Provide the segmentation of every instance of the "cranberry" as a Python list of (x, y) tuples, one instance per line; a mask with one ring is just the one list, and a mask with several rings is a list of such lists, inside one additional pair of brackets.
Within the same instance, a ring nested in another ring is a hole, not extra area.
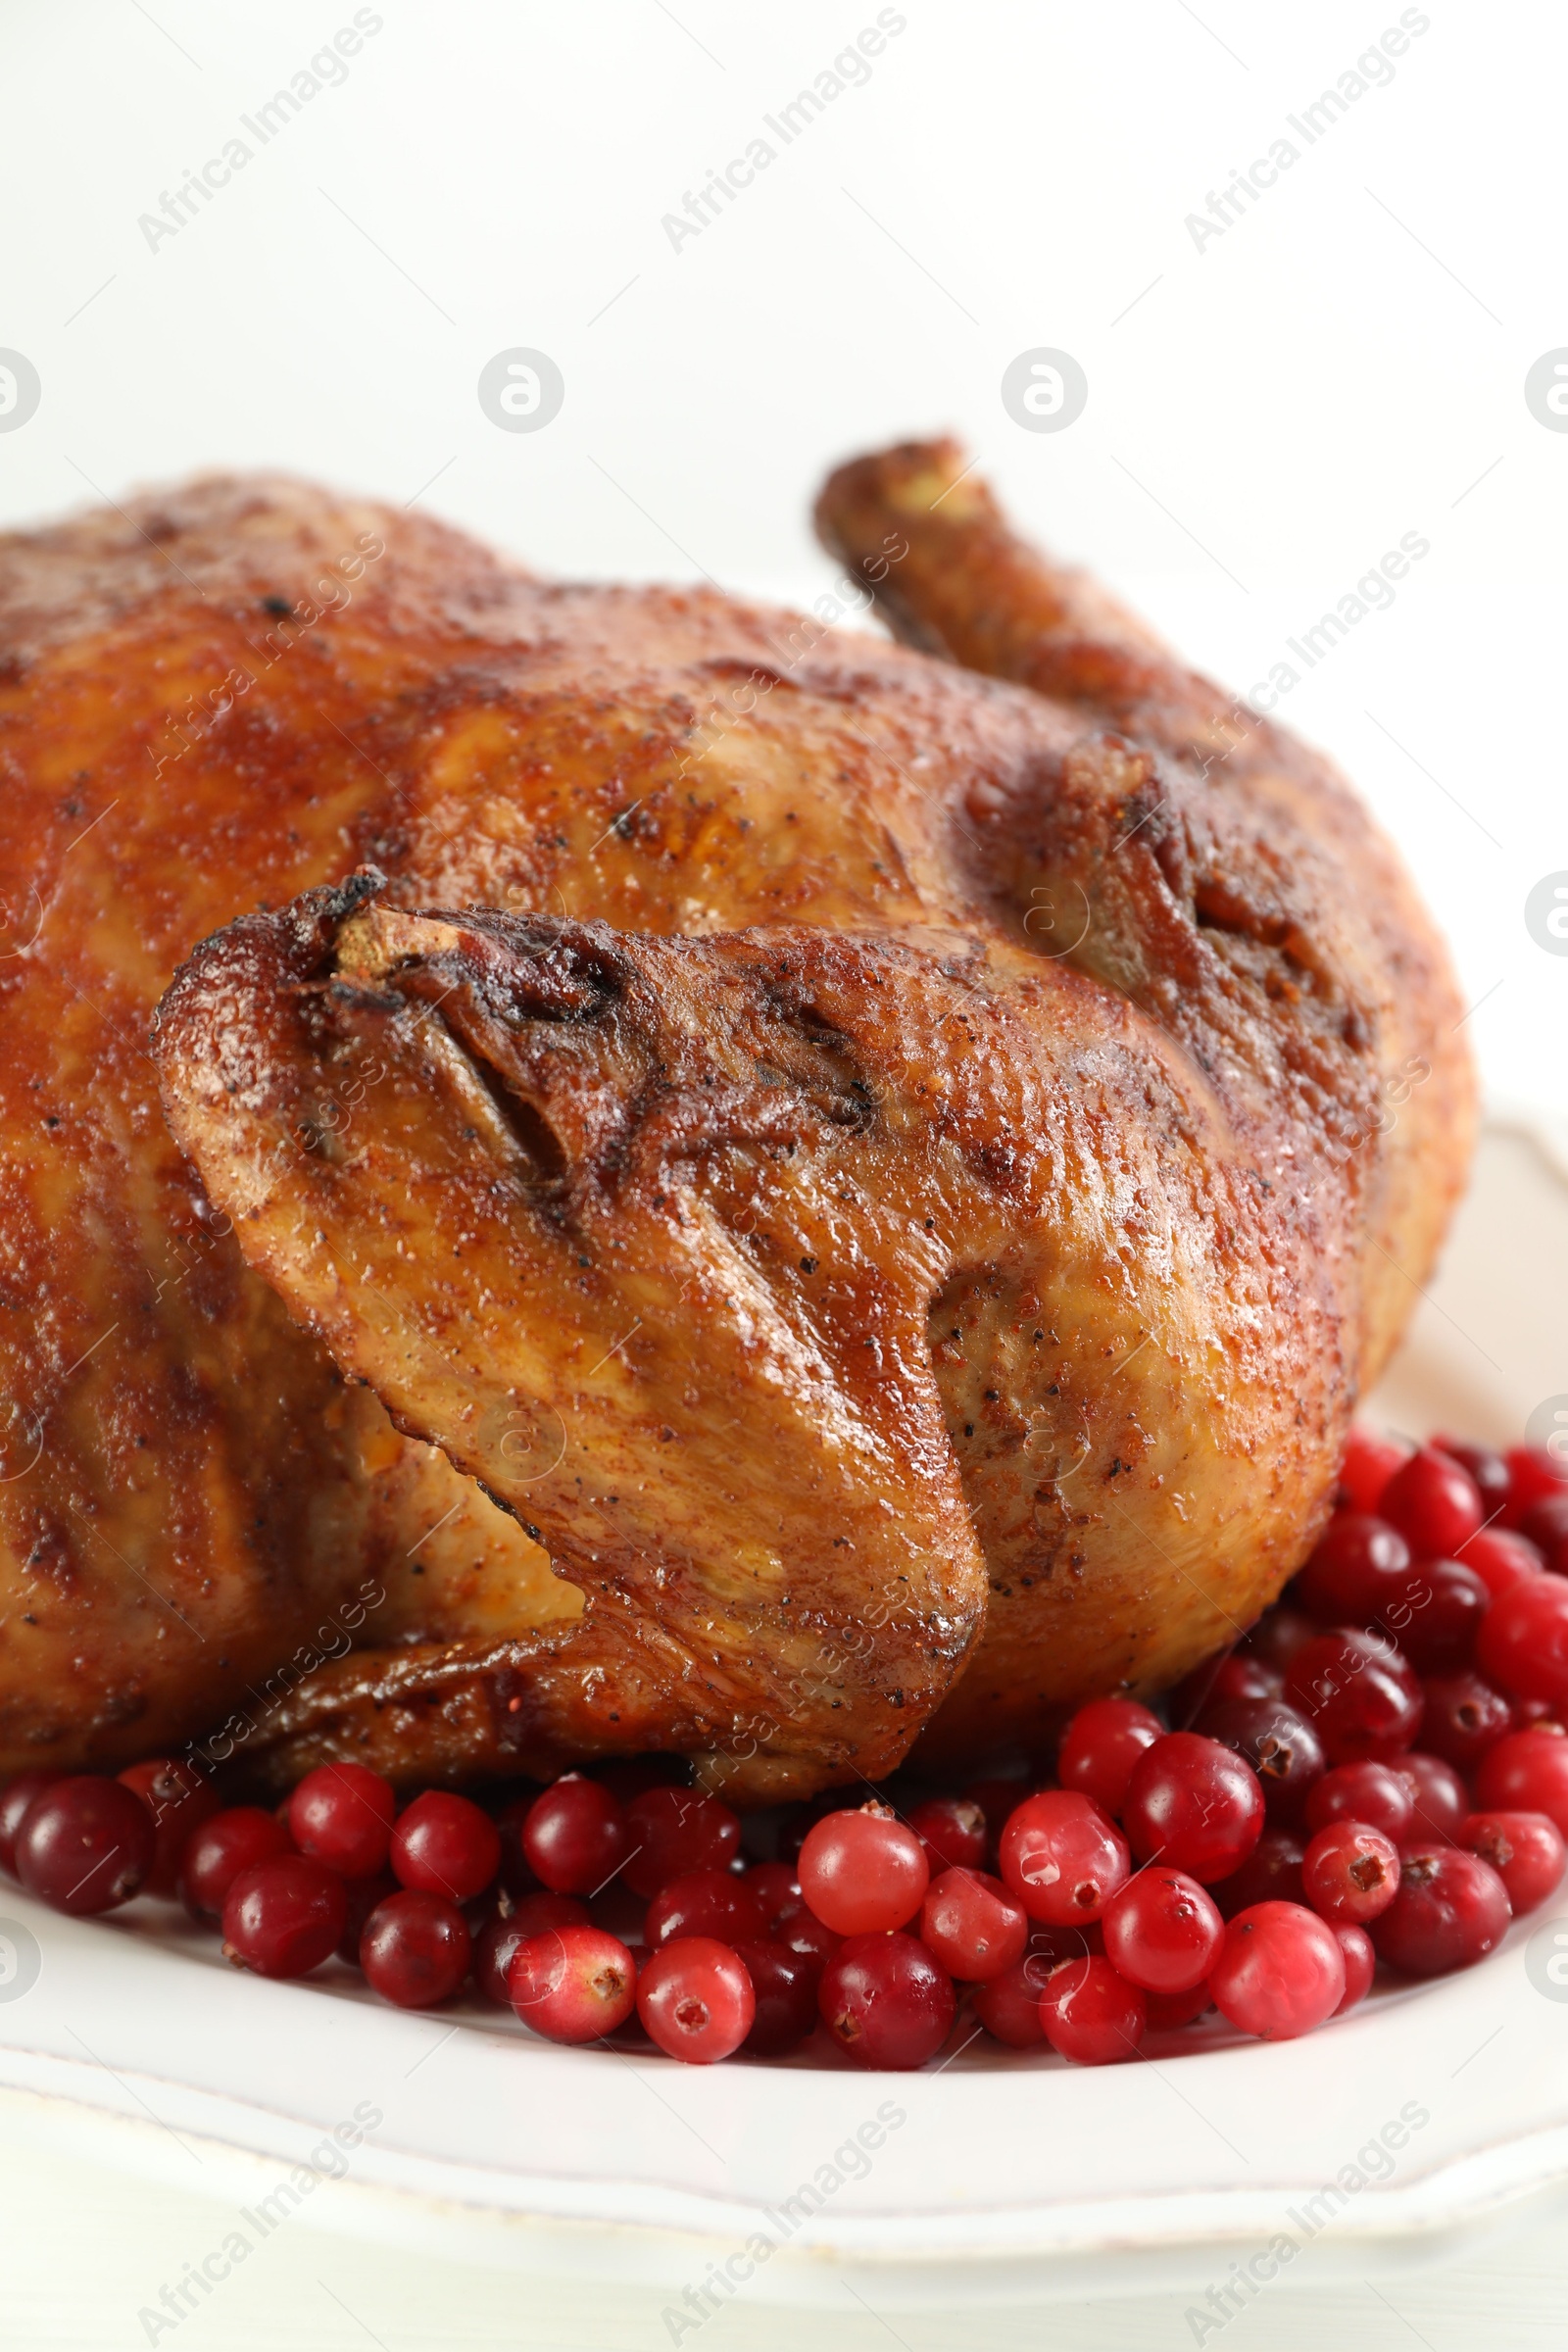
[(715, 1798), (689, 1788), (664, 1786), (647, 1789), (627, 1806), (627, 1825), (630, 1846), (623, 1868), (624, 1880), (637, 1895), (650, 1898), (670, 1879), (698, 1869), (726, 1869), (740, 1851), (740, 1817)]
[(1357, 2005), (1370, 1989), (1376, 1970), (1376, 1951), (1370, 1936), (1365, 1929), (1348, 1922), (1336, 1921), (1330, 1923), (1341, 1948), (1346, 1970), (1346, 1991), (1334, 2014), (1340, 2016)]
[(1480, 1856), (1451, 1845), (1424, 1843), (1405, 1848), (1396, 1899), (1373, 1925), (1373, 1938), (1379, 1957), (1408, 1976), (1429, 1977), (1469, 1966), (1494, 1947), (1505, 1932), (1511, 1915), (1507, 1892), (1499, 1875)]
[(1265, 1829), (1251, 1854), (1228, 1877), (1212, 1885), (1213, 1899), (1226, 1920), (1261, 1902), (1276, 1900), (1305, 1903), (1302, 1880), (1303, 1842), (1293, 1830)]
[(180, 1891), (187, 1909), (198, 1919), (220, 1919), (233, 1879), (249, 1867), (294, 1850), (288, 1830), (275, 1816), (256, 1806), (226, 1808), (197, 1829), (186, 1845), (181, 1863)]
[(1214, 1654), (1190, 1672), (1168, 1694), (1172, 1728), (1191, 1728), (1192, 1720), (1205, 1708), (1234, 1699), (1256, 1699), (1280, 1696), (1284, 1683), (1283, 1668), (1252, 1651), (1239, 1648)]
[(775, 1914), (771, 1931), (772, 1937), (804, 1957), (808, 1958), (820, 1968), (840, 1947), (843, 1937), (820, 1921), (802, 1897), (780, 1906)]
[(13, 1878), (17, 1876), (16, 1841), (26, 1812), (34, 1798), (66, 1777), (58, 1772), (36, 1771), (18, 1776), (7, 1783), (0, 1800), (0, 1866)]
[(1542, 1556), (1544, 1565), (1557, 1575), (1568, 1575), (1568, 1487), (1560, 1486), (1531, 1506), (1523, 1515), (1519, 1532)]
[(154, 1862), (156, 1843), (152, 1814), (139, 1796), (116, 1781), (93, 1774), (59, 1779), (32, 1798), (16, 1838), (16, 1873), (27, 1891), (72, 1916), (94, 1916), (123, 1903), (138, 1891)]
[(745, 2041), (756, 2020), (755, 1990), (743, 1961), (729, 1945), (707, 1936), (680, 1937), (652, 1952), (637, 1984), (637, 2012), (650, 2037), (665, 2054), (695, 2065), (724, 2060)]
[(469, 1799), (446, 1790), (428, 1790), (415, 1799), (397, 1818), (390, 1843), (390, 1862), (395, 1876), (403, 1886), (443, 1895), (456, 1904), (482, 1892), (495, 1878), (500, 1862), (500, 1837), (491, 1818)]
[(249, 1865), (232, 1880), (222, 1908), (223, 1955), (269, 1978), (291, 1979), (305, 1976), (336, 1952), (347, 1919), (347, 1899), (342, 1878), (318, 1859), (290, 1852)]
[(1195, 2022), (1213, 2007), (1212, 1998), (1205, 1981), (1184, 1992), (1163, 1994), (1146, 1990), (1147, 2034), (1179, 2030)]
[(1343, 1627), (1310, 1642), (1295, 1655), (1287, 1676), (1287, 1696), (1312, 1722), (1330, 1763), (1338, 1764), (1370, 1756), (1387, 1761), (1411, 1745), (1420, 1727), (1422, 1695), (1414, 1671), (1385, 1636)]
[(1012, 1812), (1030, 1791), (1031, 1783), (1020, 1777), (990, 1777), (970, 1782), (962, 1791), (963, 1797), (980, 1805), (986, 1819), (988, 1834), (988, 1854), (993, 1856), (1002, 1832)]
[(1322, 1746), (1313, 1728), (1295, 1708), (1279, 1697), (1228, 1701), (1206, 1708), (1193, 1727), (1197, 1734), (1221, 1742), (1243, 1756), (1257, 1776), (1269, 1820), (1292, 1824), (1299, 1821), (1305, 1799), (1326, 1767)]
[(1370, 1759), (1333, 1767), (1307, 1795), (1305, 1821), (1308, 1832), (1318, 1832), (1334, 1821), (1351, 1820), (1379, 1830), (1397, 1846), (1410, 1832), (1413, 1819), (1412, 1789), (1393, 1766)]
[(925, 2064), (945, 2043), (952, 2026), (956, 2005), (952, 1981), (918, 1938), (904, 1933), (851, 1935), (827, 1963), (819, 1984), (817, 2009), (830, 2034), (862, 2067), (907, 2071)]
[(1484, 1522), (1490, 1521), (1507, 1507), (1512, 1497), (1512, 1478), (1505, 1455), (1492, 1447), (1441, 1436), (1432, 1439), (1433, 1446), (1458, 1462), (1471, 1475), (1481, 1498)]
[(218, 1814), (221, 1801), (206, 1778), (184, 1760), (165, 1758), (149, 1760), (127, 1768), (117, 1776), (122, 1786), (128, 1788), (147, 1805), (155, 1827), (155, 1856), (141, 1891), (168, 1899), (177, 1895), (180, 1865), (186, 1843), (197, 1828)]
[(614, 1875), (626, 1858), (629, 1843), (627, 1816), (615, 1795), (600, 1783), (575, 1773), (561, 1777), (537, 1798), (528, 1811), (521, 1834), (522, 1855), (539, 1882), (552, 1891), (573, 1894), (592, 1894)]
[(1308, 1642), (1318, 1638), (1321, 1629), (1314, 1619), (1300, 1610), (1281, 1603), (1270, 1608), (1246, 1638), (1243, 1654), (1253, 1655), (1287, 1673), (1294, 1655)]
[(733, 1947), (752, 1984), (755, 2002), (755, 2019), (742, 2046), (752, 2054), (768, 2058), (785, 2054), (808, 2038), (817, 2024), (817, 1991), (821, 1971), (814, 1962), (771, 1938), (742, 1940)]
[(1093, 2065), (1121, 2062), (1135, 2056), (1147, 2027), (1147, 2005), (1141, 1988), (1125, 1981), (1105, 1958), (1094, 1957), (1060, 1963), (1050, 1975), (1039, 2004), (1045, 2038), (1058, 2054), (1078, 2064)]
[(1340, 1475), (1340, 1489), (1352, 1511), (1367, 1513), (1376, 1511), (1393, 1475), (1407, 1461), (1409, 1448), (1357, 1423), (1348, 1434)]
[(344, 1881), (346, 1908), (344, 1928), (337, 1946), (337, 1956), (356, 1968), (360, 1965), (360, 1939), (367, 1921), (379, 1903), (399, 1891), (397, 1881), (388, 1870), (368, 1878)]
[(887, 1808), (873, 1801), (858, 1810), (830, 1813), (812, 1827), (801, 1848), (798, 1869), (803, 1897), (818, 1918), (840, 1936), (859, 1935), (901, 1928), (917, 1913), (929, 1881), (929, 1866), (920, 1839)]
[(1303, 1890), (1312, 1909), (1329, 1922), (1365, 1925), (1391, 1905), (1398, 1889), (1400, 1866), (1398, 1848), (1384, 1833), (1356, 1822), (1339, 1821), (1317, 1832), (1307, 1846), (1302, 1865)]
[(1545, 1448), (1524, 1446), (1505, 1453), (1510, 1479), (1510, 1495), (1501, 1521), (1504, 1526), (1517, 1528), (1538, 1502), (1561, 1492), (1568, 1479), (1568, 1466)]
[(1214, 1900), (1196, 1881), (1182, 1872), (1152, 1866), (1139, 1872), (1109, 1900), (1102, 1923), (1106, 1956), (1122, 1978), (1146, 1990), (1163, 1993), (1188, 1992), (1203, 1981), (1224, 1939), (1224, 1924)]
[(1430, 1446), (1421, 1447), (1393, 1475), (1381, 1497), (1380, 1512), (1400, 1531), (1418, 1557), (1451, 1556), (1480, 1529), (1485, 1515), (1476, 1483), (1462, 1464), (1441, 1449)]
[(1061, 1787), (1091, 1797), (1109, 1815), (1120, 1814), (1130, 1775), (1141, 1754), (1162, 1737), (1164, 1727), (1149, 1708), (1129, 1698), (1113, 1696), (1091, 1701), (1078, 1709), (1065, 1728), (1058, 1746), (1057, 1775)]
[(1379, 1613), (1380, 1622), (1399, 1645), (1403, 1654), (1422, 1674), (1443, 1672), (1469, 1662), (1480, 1626), (1492, 1600), (1491, 1589), (1479, 1573), (1460, 1561), (1438, 1559), (1419, 1564), (1408, 1573), (1397, 1594), (1387, 1597)]
[(359, 1764), (329, 1763), (313, 1769), (295, 1788), (288, 1803), (287, 1824), (298, 1851), (316, 1856), (349, 1879), (369, 1878), (386, 1867), (397, 1801), (391, 1784), (378, 1774)]
[(1462, 1563), (1485, 1582), (1493, 1601), (1524, 1578), (1541, 1573), (1544, 1563), (1540, 1550), (1522, 1535), (1499, 1527), (1486, 1527), (1463, 1546)]
[(1000, 1841), (999, 1862), (1002, 1877), (1031, 1918), (1050, 1924), (1083, 1923), (1098, 1918), (1105, 1901), (1128, 1877), (1131, 1862), (1126, 1841), (1094, 1800), (1074, 1790), (1048, 1790), (1025, 1799), (1010, 1816)]
[(1484, 1809), (1539, 1811), (1546, 1815), (1563, 1835), (1568, 1838), (1568, 1737), (1555, 1722), (1543, 1722), (1507, 1736), (1484, 1755), (1476, 1774), (1477, 1803)]
[(1472, 1770), (1483, 1755), (1514, 1727), (1509, 1701), (1472, 1669), (1428, 1678), (1424, 1686), (1425, 1700), (1422, 1735), (1428, 1750), (1462, 1771)]
[(1383, 1519), (1357, 1513), (1337, 1513), (1329, 1522), (1317, 1545), (1292, 1585), (1293, 1595), (1310, 1614), (1331, 1624), (1378, 1616), (1387, 1597), (1396, 1592), (1408, 1574), (1412, 1555), (1402, 1535)]
[(784, 1862), (762, 1862), (752, 1867), (745, 1873), (745, 1882), (760, 1904), (766, 1928), (771, 1931), (784, 1907), (802, 1900), (799, 1882), (791, 1865)]
[(602, 2038), (624, 2024), (636, 2002), (637, 1975), (632, 1953), (619, 1939), (591, 1925), (565, 1926), (537, 1933), (518, 1943), (511, 1960), (507, 1982), (517, 2016), (536, 2033), (551, 2039), (575, 2044)]
[(484, 1922), (475, 1937), (472, 1966), (475, 1983), (483, 1995), (500, 2007), (511, 2007), (510, 1966), (519, 1942), (557, 1928), (590, 1924), (586, 1906), (574, 1897), (544, 1890), (514, 1898), (505, 1897), (505, 1905)]
[(359, 1955), (361, 1967), (373, 1991), (395, 2005), (408, 2008), (435, 2007), (457, 1991), (468, 1973), (471, 1955), (470, 1932), (460, 1910), (444, 1897), (419, 1890), (402, 1889), (385, 1898), (370, 1914), (362, 1933)]
[(1167, 1735), (1145, 1754), (1133, 1771), (1127, 1793), (1123, 1822), (1134, 1851), (1141, 1861), (1157, 1860), (1208, 1884), (1233, 1874), (1257, 1842), (1264, 1821), (1264, 1800), (1257, 1778), (1246, 1760), (1218, 1741), (1191, 1733)]
[(1568, 1580), (1552, 1573), (1522, 1579), (1494, 1601), (1482, 1622), (1476, 1645), (1477, 1663), (1490, 1680), (1512, 1696), (1544, 1698), (1555, 1704), (1568, 1700)]
[(732, 1944), (764, 1936), (768, 1924), (761, 1902), (747, 1879), (725, 1871), (699, 1870), (668, 1881), (649, 1904), (645, 1924), (646, 1942), (655, 1949), (675, 1938), (698, 1936)]
[(1503, 1883), (1514, 1917), (1538, 1907), (1562, 1880), (1568, 1848), (1558, 1828), (1544, 1814), (1522, 1811), (1476, 1812), (1466, 1819), (1456, 1842), (1489, 1863)]
[(1225, 1942), (1208, 1980), (1213, 1997), (1224, 2017), (1240, 2030), (1267, 2039), (1292, 2038), (1313, 2029), (1338, 2009), (1347, 1989), (1346, 1958), (1332, 1927), (1313, 1912), (1292, 1902), (1264, 1901), (1240, 1912), (1228, 1924)]
[(1412, 1838), (1451, 1842), (1471, 1808), (1466, 1787), (1454, 1768), (1436, 1756), (1415, 1752), (1400, 1758), (1396, 1768), (1412, 1794)]
[(985, 1810), (971, 1798), (936, 1797), (915, 1805), (907, 1816), (909, 1828), (919, 1839), (925, 1851), (929, 1872), (933, 1877), (953, 1868), (980, 1868), (985, 1862), (990, 1840)]
[(972, 1997), (973, 2015), (989, 2034), (1008, 2046), (1021, 2048), (1037, 2046), (1045, 2040), (1040, 1999), (1054, 1962), (1032, 1953), (996, 1977), (979, 1984)]
[(1022, 1958), (1028, 1941), (1029, 1920), (1003, 1881), (977, 1870), (960, 1868), (944, 1872), (929, 1887), (921, 1908), (919, 1930), (921, 1939), (951, 1976), (967, 1983), (984, 1982), (1001, 1974)]

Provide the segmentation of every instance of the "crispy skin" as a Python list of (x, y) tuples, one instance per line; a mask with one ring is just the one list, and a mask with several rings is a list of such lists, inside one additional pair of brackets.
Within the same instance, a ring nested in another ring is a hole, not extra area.
[[(1427, 1269), (1466, 1157), (1471, 1103), (1447, 964), (1395, 859), (1333, 772), (1269, 729), (1249, 740), (1225, 704), (1009, 539), (986, 502), (940, 445), (846, 468), (824, 496), (825, 528), (924, 640), (1003, 680), (709, 594), (530, 582), (452, 532), (280, 482), (216, 482), (0, 545), (0, 818), (15, 894), (0, 1105), (11, 1147), (0, 1218), (5, 1394), (18, 1401), (1, 1494), (0, 1763), (118, 1761), (212, 1725), (282, 1782), (324, 1753), (368, 1754), (407, 1779), (480, 1775), (617, 1747), (672, 1746), (747, 1796), (886, 1766), (930, 1712), (948, 1753), (991, 1747), (1092, 1689), (1162, 1682), (1256, 1612), (1311, 1540), (1352, 1398)], [(756, 957), (795, 958), (797, 997), (834, 995), (834, 1043), (807, 1023), (786, 1072), (807, 1109), (854, 1073), (880, 1093), (858, 1127), (828, 1115), (787, 1153), (750, 1086), (727, 1140), (682, 1157), (631, 1081), (697, 1052), (733, 1070), (783, 1016)], [(551, 1036), (587, 1041), (583, 1102), (647, 1153), (628, 1174), (586, 1130), (563, 1141), (526, 1004), (542, 967), (576, 960), (623, 974), (620, 1012), (556, 1020)], [(571, 1496), (496, 1451), (514, 1392), (529, 1406), (569, 1392), (595, 1441), (573, 1473), (637, 1502), (603, 1569)], [(157, 1035), (172, 1115), (202, 1180), (161, 1128), (142, 1044), (148, 1012), (194, 941), (259, 905), (277, 907), (369, 860), (389, 876), (371, 917), (300, 909), (197, 957)], [(859, 1518), (828, 1429), (879, 1446), (877, 1493), (928, 1563), (909, 1618), (856, 1571), (832, 1540)], [(897, 1380), (866, 1396), (825, 1298), (873, 1291), (901, 1335)], [(853, 1195), (816, 1249), (818, 1292), (801, 1290), (747, 1218), (810, 1219), (841, 1162)], [(429, 909), (458, 933), (334, 994), (333, 959), (363, 966), (371, 923)], [(505, 1000), (459, 1012), (417, 993), (441, 954), (478, 959)], [(496, 1297), (555, 1302), (501, 1333), (447, 1252), (482, 1230)], [(476, 1074), (493, 1114), (470, 1163), (447, 1153), (454, 1102)], [(592, 1297), (550, 1288), (571, 1215), (593, 1233)], [(336, 1276), (290, 1213), (324, 1186), (339, 1221)], [(660, 1289), (676, 1230), (705, 1312)], [(619, 1340), (646, 1296), (657, 1311), (590, 1381), (589, 1339)], [(256, 1094), (210, 1101), (213, 1069), (251, 1060)], [(819, 1350), (810, 1378), (763, 1371), (773, 1343)], [(1432, 1066), (1389, 1134), (1385, 1103), (1413, 1056)], [(507, 937), (448, 910), (477, 905), (535, 919)], [(547, 1534), (565, 1582), (472, 1475)], [(300, 1095), (314, 1149), (273, 1149)], [(596, 1221), (615, 1194), (626, 1273)], [(755, 1586), (738, 1581), (738, 1528), (758, 1546)], [(507, 1152), (563, 1156), (529, 1181)], [(403, 1426), (332, 1363), (371, 1377)], [(539, 1225), (538, 1182), (570, 1197)]]

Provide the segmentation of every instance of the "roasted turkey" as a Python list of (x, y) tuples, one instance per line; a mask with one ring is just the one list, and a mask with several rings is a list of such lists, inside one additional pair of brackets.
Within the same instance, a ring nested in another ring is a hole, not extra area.
[[(944, 441), (858, 460), (827, 482), (817, 523), (848, 576), (811, 617), (687, 589), (538, 581), (441, 525), (275, 478), (213, 479), (0, 542), (0, 822), (4, 835), (0, 1768), (112, 1766), (182, 1743), (268, 1786), (347, 1754), (410, 1783), (545, 1772), (597, 1755), (663, 1749), (752, 1803), (1034, 1742), (1089, 1693), (1158, 1689), (1248, 1627), (1301, 1559), (1328, 1506), (1348, 1419), (1425, 1282), (1467, 1164), (1473, 1095), (1448, 961), (1396, 856), (1329, 763), (1188, 670), (1097, 591), (1017, 541), (957, 449)], [(904, 644), (827, 625), (863, 590)]]

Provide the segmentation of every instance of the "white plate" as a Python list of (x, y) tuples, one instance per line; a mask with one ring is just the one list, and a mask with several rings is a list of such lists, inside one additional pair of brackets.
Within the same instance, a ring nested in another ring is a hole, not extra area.
[[(842, 2305), (846, 2284), (877, 2309), (1214, 2284), (1297, 2264), (1317, 2274), (1385, 2272), (1454, 2247), (1568, 2182), (1568, 1992), (1545, 1970), (1559, 1927), (1568, 1953), (1568, 1895), (1465, 1976), (1388, 1996), (1303, 2041), (1268, 2047), (1205, 2029), (1197, 2048), (1155, 2043), (1145, 2063), (1094, 2072), (976, 2045), (933, 2073), (876, 2077), (838, 2067), (727, 2065), (710, 2070), (548, 2046), (480, 2006), (414, 2017), (375, 2003), (348, 1974), (290, 1986), (240, 1976), (150, 1903), (107, 1922), (70, 1922), (0, 1887), (0, 1933), (38, 1966), (0, 1984), (0, 2095), (13, 2131), (240, 2203), (254, 2242), (285, 2213), (342, 2231), (465, 2258), (656, 2283), (669, 2290), (669, 2333), (740, 2285), (762, 2300)], [(1494, 1124), (1442, 1277), (1374, 1409), (1412, 1433), (1442, 1424), (1503, 1440), (1568, 1380), (1551, 1314), (1568, 1282), (1568, 1179), (1545, 1137)]]

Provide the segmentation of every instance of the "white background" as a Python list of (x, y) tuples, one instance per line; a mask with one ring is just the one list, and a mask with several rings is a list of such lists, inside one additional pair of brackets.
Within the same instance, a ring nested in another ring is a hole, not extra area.
[[(1568, 1111), (1561, 1040), (1568, 971), (1524, 930), (1527, 890), (1568, 862), (1559, 685), (1568, 442), (1526, 410), (1526, 369), (1568, 339), (1560, 185), (1568, 20), (1542, 7), (1435, 5), (1394, 73), (1310, 148), (1286, 125), (1400, 16), (1379, 0), (1284, 10), (1258, 0), (911, 3), (883, 55), (710, 226), (675, 251), (662, 222), (877, 17), (867, 0), (797, 0), (790, 8), (629, 0), (564, 7), (384, 2), (363, 52), (179, 231), (150, 247), (138, 220), (235, 134), (354, 15), (343, 0), (220, 9), (207, 0), (61, 0), (0, 11), (0, 172), (6, 197), (0, 345), (25, 353), (43, 379), (37, 415), (0, 439), (0, 521), (24, 521), (205, 466), (281, 466), (459, 519), (542, 567), (579, 575), (698, 577), (809, 597), (831, 576), (806, 526), (810, 496), (831, 461), (895, 436), (955, 428), (1028, 529), (1098, 569), (1195, 661), (1244, 691), (1404, 532), (1429, 538), (1431, 555), (1280, 707), (1345, 762), (1401, 842), (1454, 944), (1492, 1096)], [(587, 2320), (568, 2294), (318, 2246), (301, 2237), (229, 2302), (181, 2326), (179, 2344), (660, 2343), (657, 2314), (610, 2302)], [(144, 2275), (211, 2234), (202, 2209), (24, 2160), (0, 2182), (1, 2287), (27, 2344), (133, 2344)], [(1277, 2296), (1266, 2341), (1454, 2345), (1489, 2340), (1558, 2342), (1542, 2252), (1455, 2285), (1313, 2307)], [(1088, 409), (1064, 433), (1025, 433), (1002, 409), (1000, 376), (1020, 350), (1067, 349), (1088, 373)], [(541, 433), (498, 431), (475, 397), (484, 362), (513, 345), (548, 351), (566, 379), (563, 413)], [(1200, 252), (1184, 220), (1281, 134), (1304, 151), (1272, 191)], [(1177, 2305), (1050, 2321), (1053, 2343), (1185, 2343)], [(739, 2314), (707, 2332), (714, 2347), (791, 2340)], [(997, 2343), (1044, 2341), (1048, 2323), (983, 2322)], [(889, 2330), (856, 2313), (833, 2340), (885, 2345)], [(911, 2347), (959, 2341), (964, 2330), (900, 2322)], [(331, 2308), (318, 2270), (370, 2324)], [(1266, 2340), (1238, 2320), (1226, 2348)]]

